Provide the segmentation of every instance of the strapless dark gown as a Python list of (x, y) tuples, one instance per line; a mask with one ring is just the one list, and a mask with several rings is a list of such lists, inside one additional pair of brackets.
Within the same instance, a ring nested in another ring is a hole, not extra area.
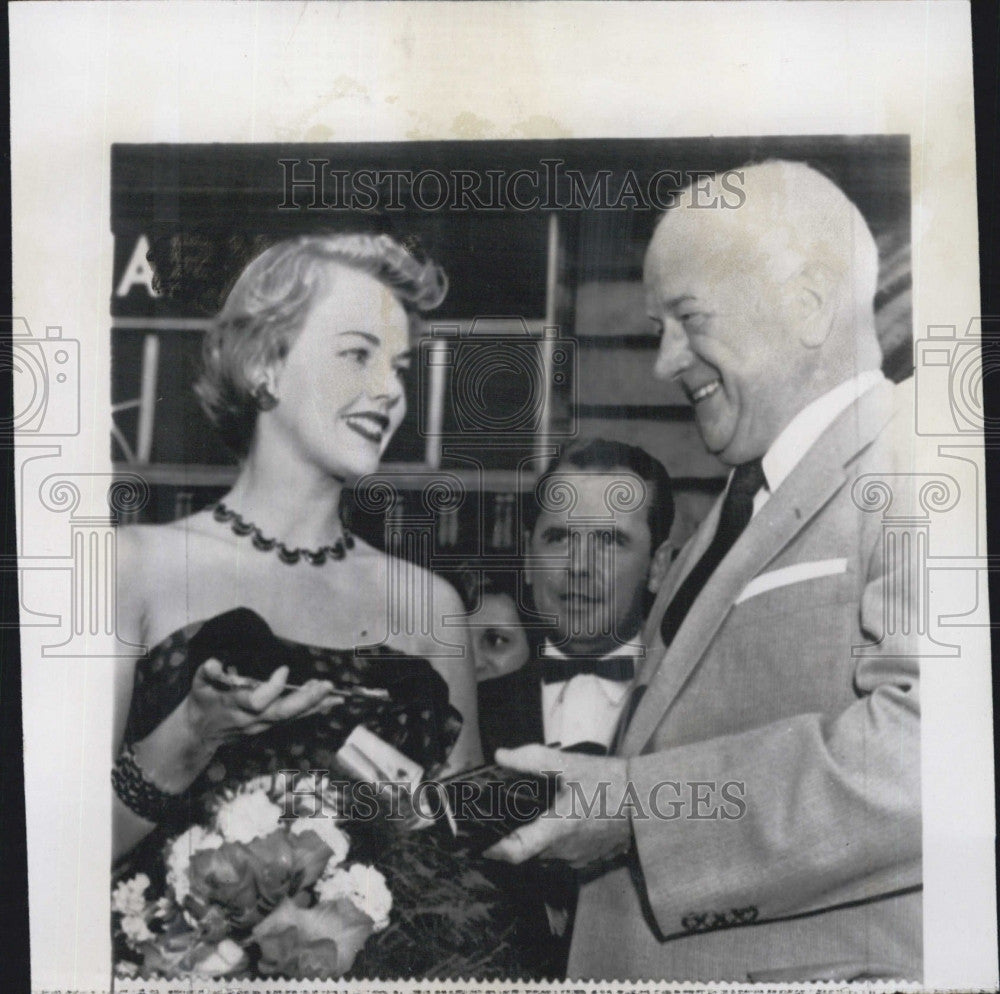
[[(190, 823), (204, 820), (208, 803), (224, 789), (279, 770), (331, 770), (336, 778), (335, 752), (359, 722), (427, 769), (445, 760), (461, 728), (461, 717), (448, 703), (447, 684), (428, 662), (384, 647), (342, 650), (308, 645), (274, 637), (264, 625), (262, 640), (239, 635), (238, 673), (263, 679), (281, 662), (290, 666), (289, 683), (302, 683), (311, 678), (329, 679), (336, 684), (388, 688), (391, 700), (352, 699), (331, 713), (283, 723), (261, 734), (223, 745), (190, 790)], [(435, 978), (514, 979), (534, 973), (519, 952), (518, 922), (504, 888), (504, 866), (453, 849), (441, 824), (420, 832), (370, 822), (344, 825), (352, 840), (351, 858), (373, 863), (385, 875), (394, 903), (390, 927), (370, 939), (348, 976), (372, 979)], [(205, 631), (211, 656), (225, 656), (219, 640), (262, 620), (245, 610), (185, 626), (158, 643), (137, 663), (133, 695), (126, 726), (126, 740), (137, 741), (149, 734), (187, 695), (194, 671), (206, 656)], [(160, 857), (165, 840), (187, 825), (179, 823), (158, 827), (115, 871), (116, 880), (144, 871), (155, 883), (163, 878)]]

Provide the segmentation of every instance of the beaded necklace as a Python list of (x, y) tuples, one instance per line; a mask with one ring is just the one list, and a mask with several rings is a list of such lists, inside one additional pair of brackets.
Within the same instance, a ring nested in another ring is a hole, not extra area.
[(259, 527), (247, 521), (237, 512), (227, 507), (221, 500), (213, 507), (213, 516), (216, 521), (228, 524), (235, 535), (242, 538), (250, 537), (254, 548), (262, 552), (276, 551), (280, 561), (291, 566), (304, 559), (312, 565), (321, 566), (330, 558), (337, 560), (343, 560), (347, 550), (353, 549), (354, 539), (348, 528), (344, 528), (342, 536), (333, 544), (324, 546), (314, 550), (302, 548), (291, 549), (279, 540), (264, 536)]

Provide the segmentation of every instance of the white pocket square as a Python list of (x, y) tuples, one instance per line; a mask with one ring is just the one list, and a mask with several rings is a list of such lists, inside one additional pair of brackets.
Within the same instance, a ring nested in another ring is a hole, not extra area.
[(759, 594), (784, 586), (820, 577), (837, 575), (847, 572), (847, 558), (836, 558), (799, 563), (762, 574), (751, 580), (735, 600), (734, 604), (739, 604)]

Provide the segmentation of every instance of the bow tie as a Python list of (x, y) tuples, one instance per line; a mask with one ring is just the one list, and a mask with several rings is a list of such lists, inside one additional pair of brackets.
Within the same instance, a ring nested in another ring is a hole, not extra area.
[(543, 657), (541, 661), (542, 669), (542, 681), (547, 684), (567, 681), (578, 675), (587, 674), (618, 682), (626, 682), (632, 680), (635, 670), (634, 657), (619, 655), (602, 658), (584, 657), (575, 658), (555, 657)]

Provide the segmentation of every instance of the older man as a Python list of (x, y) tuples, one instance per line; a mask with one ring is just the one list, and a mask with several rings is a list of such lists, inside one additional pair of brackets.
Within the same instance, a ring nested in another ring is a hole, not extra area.
[(563, 818), (544, 818), (507, 837), (491, 854), (514, 862), (536, 855), (565, 860), (585, 873), (569, 966), (571, 978), (791, 981), (921, 977), (921, 875), (918, 666), (911, 647), (887, 621), (909, 608), (898, 565), (882, 543), (881, 522), (863, 509), (856, 482), (907, 471), (905, 406), (882, 375), (872, 307), (878, 266), (875, 243), (860, 213), (834, 184), (799, 162), (767, 162), (740, 171), (746, 200), (741, 210), (704, 210), (688, 195), (658, 225), (644, 262), (648, 310), (662, 337), (656, 375), (679, 379), (693, 406), (705, 446), (733, 468), (725, 492), (670, 569), (646, 629), (650, 660), (638, 675), (615, 757), (562, 757), (537, 745), (499, 755), (520, 769), (562, 769), (578, 797), (607, 787), (604, 809), (580, 809), (568, 787), (555, 802)]

